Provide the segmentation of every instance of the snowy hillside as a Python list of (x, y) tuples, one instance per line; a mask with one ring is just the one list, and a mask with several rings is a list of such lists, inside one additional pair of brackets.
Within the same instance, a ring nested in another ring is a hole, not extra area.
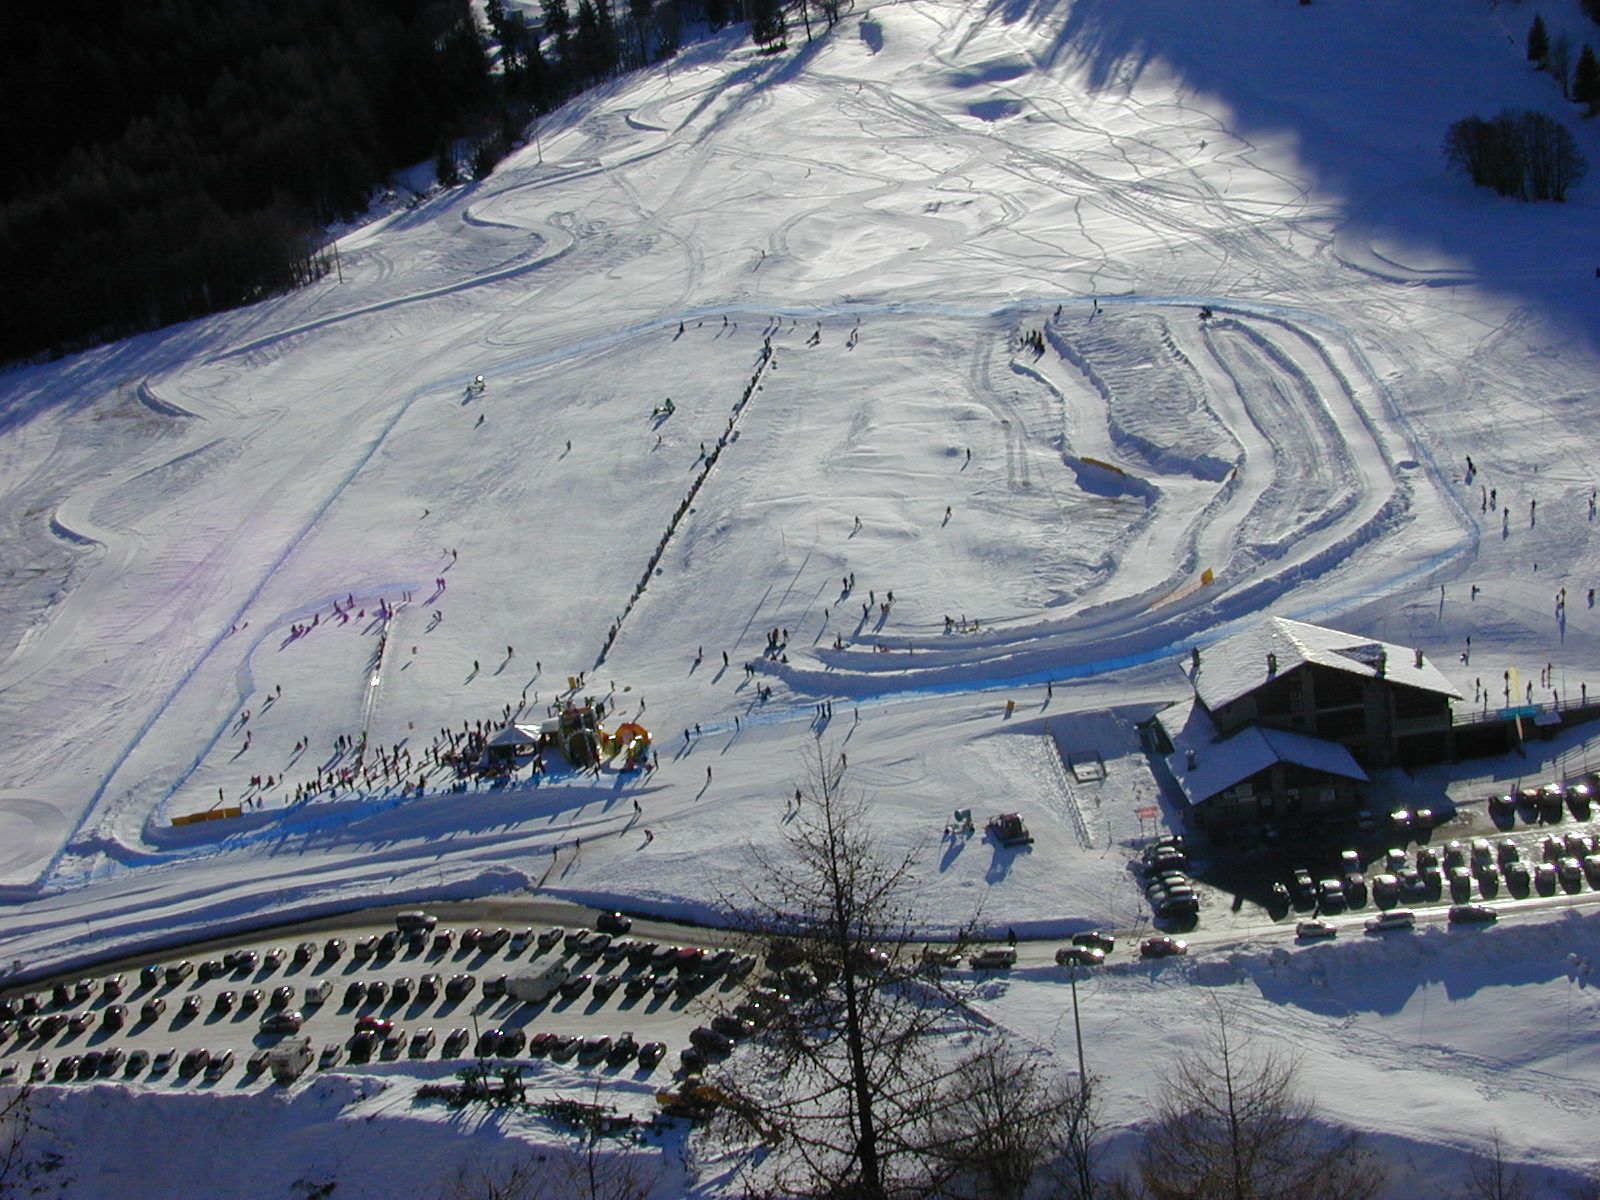
[[(1567, 696), (1600, 679), (1592, 426), (1600, 290), (1593, 182), (1562, 207), (1505, 202), (1445, 174), (1438, 147), (1450, 121), (1517, 105), (1561, 116), (1597, 163), (1600, 138), (1522, 58), (1525, 10), (1484, 1), (1074, 0), (866, 4), (823, 40), (760, 58), (736, 30), (570, 104), (488, 180), (438, 195), (343, 237), (339, 276), (277, 300), (0, 379), (4, 584), (0, 589), (0, 881), (9, 900), (0, 957), (40, 968), (376, 901), (533, 889), (668, 916), (708, 919), (756, 845), (773, 845), (814, 746), (842, 750), (890, 845), (922, 847), (934, 924), (956, 926), (980, 903), (988, 925), (1042, 935), (1149, 921), (1125, 863), (1160, 795), (1134, 726), (1181, 691), (1180, 656), (1271, 611), (1424, 648), (1467, 697), (1512, 667)], [(1299, 954), (1259, 910), (1205, 913), (1220, 948), (1179, 970), (1134, 968), (1080, 988), (1121, 1127), (1144, 1114), (1150, 1042), (1172, 1045), (1210, 987), (1301, 1046), (1332, 1116), (1385, 1135), (1415, 1185), (1500, 1128), (1519, 1155), (1557, 1172), (1582, 1169), (1594, 1099), (1592, 921), (1580, 908), (1488, 932), (1478, 955), (1438, 927), (1408, 947), (1334, 945)], [(653, 731), (657, 771), (571, 773), (463, 794), (427, 758), (443, 730), (545, 712), (580, 672), (586, 693)], [(996, 989), (990, 1015), (1035, 1045), (1063, 1051), (1060, 974), (1051, 967)], [(1465, 805), (1543, 768), (1518, 758), (1377, 781), (1377, 793), (1447, 795)], [(351, 1126), (322, 1121), (386, 1104), (324, 1083), (271, 1118), (314, 1126), (312, 1157), (337, 1164)], [(1038, 838), (1026, 855), (940, 837), (957, 809), (1021, 811)], [(67, 1125), (112, 1102), (143, 1129), (164, 1107), (100, 1091), (50, 1100)], [(98, 1164), (125, 1144), (75, 1141), (84, 1195), (129, 1184)], [(330, 790), (362, 735), (402, 764)], [(1088, 788), (1064, 770), (1066, 753), (1100, 753), (1109, 777)], [(1579, 41), (1600, 36), (1565, 0), (1544, 15)], [(1537, 1008), (1552, 1023), (1509, 1051), (1501, 1035)], [(340, 1177), (339, 1195), (392, 1195), (393, 1180)], [(173, 826), (222, 800), (238, 818)], [(1548, 746), (1582, 758), (1582, 729)]]

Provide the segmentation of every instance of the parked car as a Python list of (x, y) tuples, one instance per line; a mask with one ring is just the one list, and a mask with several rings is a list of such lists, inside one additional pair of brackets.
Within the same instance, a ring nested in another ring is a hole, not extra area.
[(1367, 920), (1365, 928), (1368, 933), (1375, 933), (1405, 929), (1414, 929), (1416, 921), (1415, 913), (1408, 909), (1394, 909)]
[(613, 1042), (610, 1048), (605, 1055), (607, 1064), (613, 1067), (620, 1067), (631, 1061), (637, 1054), (640, 1048), (631, 1033), (625, 1032)]
[(265, 1070), (268, 1058), (272, 1051), (266, 1047), (257, 1047), (246, 1060), (245, 1073), (250, 1076), (256, 1076)]
[(348, 1041), (350, 1063), (357, 1064), (368, 1062), (379, 1042), (379, 1036), (374, 1030), (359, 1030)]
[(165, 969), (165, 981), (170, 986), (176, 986), (181, 983), (194, 972), (194, 964), (188, 960), (183, 960), (178, 963), (170, 965)]
[(1167, 935), (1156, 935), (1144, 939), (1140, 945), (1141, 958), (1157, 958), (1187, 954), (1188, 945), (1185, 940)]
[(267, 952), (263, 958), (263, 966), (266, 970), (274, 971), (281, 967), (287, 959), (287, 951), (282, 947), (274, 947)]
[(596, 918), (595, 925), (596, 930), (614, 934), (626, 934), (631, 928), (632, 920), (620, 912), (607, 912), (601, 914)]
[(1015, 949), (1011, 947), (989, 946), (970, 956), (969, 961), (972, 969), (983, 970), (1008, 969), (1015, 965), (1017, 955)]
[(196, 1047), (185, 1053), (178, 1066), (178, 1075), (182, 1078), (188, 1078), (205, 1069), (209, 1063), (211, 1056), (208, 1049), (201, 1047)]
[(1315, 895), (1315, 884), (1310, 872), (1303, 868), (1298, 868), (1294, 870), (1290, 888), (1291, 893), (1296, 903), (1303, 904), (1311, 903)]
[(366, 983), (358, 979), (349, 983), (344, 994), (343, 1007), (356, 1007), (362, 1004), (366, 995)]
[(390, 989), (390, 996), (393, 1003), (399, 1005), (408, 1003), (412, 997), (414, 986), (411, 978), (402, 976), (395, 979), (392, 983)]
[(150, 1066), (152, 1055), (148, 1049), (137, 1048), (129, 1052), (125, 1068), (125, 1075), (133, 1076), (143, 1072)]
[(457, 1027), (451, 1031), (445, 1040), (442, 1049), (441, 1056), (447, 1058), (458, 1057), (466, 1047), (470, 1039), (469, 1031), (463, 1027)]
[(455, 940), (455, 934), (453, 930), (446, 929), (435, 932), (431, 945), (431, 952), (436, 955), (447, 954), (453, 948)]
[(224, 990), (216, 994), (213, 1007), (213, 1011), (217, 1013), (229, 1013), (236, 1007), (237, 995), (233, 990)]
[(603, 1001), (609, 998), (623, 982), (622, 977), (614, 974), (608, 974), (595, 979), (592, 988), (592, 994), (595, 999)]
[(502, 927), (481, 937), (477, 948), (482, 952), (492, 954), (496, 953), (504, 947), (510, 939), (511, 935), (509, 930)]
[(1452, 905), (1448, 911), (1448, 919), (1451, 924), (1491, 923), (1498, 918), (1498, 911), (1487, 904), (1476, 903)]
[(476, 985), (476, 978), (469, 974), (459, 973), (452, 976), (445, 988), (445, 995), (447, 1000), (458, 1001), (463, 999), (471, 993)]
[(734, 1013), (722, 1013), (713, 1018), (710, 1028), (736, 1041), (752, 1035), (756, 1029), (755, 1023)]
[(1105, 952), (1097, 947), (1086, 945), (1070, 945), (1058, 949), (1055, 954), (1055, 960), (1058, 965), (1089, 966), (1098, 966), (1104, 964)]
[(347, 947), (345, 939), (337, 937), (330, 937), (323, 945), (323, 958), (330, 962), (336, 961), (343, 957)]
[(128, 1010), (125, 1005), (118, 1003), (107, 1006), (102, 1015), (102, 1025), (105, 1029), (114, 1031), (119, 1030), (126, 1024)]
[(538, 951), (542, 953), (562, 941), (566, 934), (566, 930), (561, 926), (551, 926), (539, 934), (537, 940)]
[(577, 1058), (580, 1063), (592, 1064), (598, 1062), (611, 1050), (612, 1040), (608, 1035), (591, 1035), (583, 1040), (577, 1054)]
[(520, 1054), (526, 1044), (526, 1031), (520, 1027), (513, 1027), (502, 1031), (497, 1044), (497, 1053), (503, 1057), (514, 1057)]
[(264, 992), (258, 988), (253, 988), (245, 992), (240, 998), (240, 1010), (244, 1013), (253, 1012), (261, 1006), (266, 998)]
[(319, 1057), (319, 1069), (327, 1070), (338, 1065), (344, 1059), (344, 1047), (340, 1042), (327, 1043), (323, 1048)]
[(432, 1027), (424, 1027), (412, 1035), (409, 1050), (409, 1057), (414, 1059), (425, 1058), (435, 1045), (437, 1040), (436, 1034)]
[(268, 1013), (260, 1020), (260, 1030), (265, 1034), (298, 1032), (304, 1022), (304, 1014), (297, 1010), (287, 1009)]
[(376, 980), (367, 985), (366, 992), (366, 1003), (371, 1006), (382, 1007), (388, 1002), (390, 995), (390, 986), (386, 981)]
[(653, 972), (648, 970), (628, 977), (625, 981), (623, 986), (625, 996), (636, 999), (644, 995), (651, 990), (657, 978)]
[(1336, 937), (1339, 929), (1331, 922), (1321, 919), (1308, 919), (1300, 921), (1296, 924), (1296, 938), (1307, 940)]
[(1569, 891), (1575, 891), (1582, 887), (1583, 879), (1583, 873), (1581, 865), (1577, 858), (1569, 856), (1564, 856), (1555, 863), (1558, 878), (1562, 886)]
[(358, 1032), (369, 1031), (385, 1036), (394, 1029), (394, 1021), (380, 1017), (375, 1014), (364, 1014), (355, 1021), (355, 1027)]
[(593, 979), (592, 975), (585, 973), (571, 976), (559, 986), (560, 996), (568, 1000), (573, 1000), (582, 995), (584, 991), (588, 989)]
[(159, 1019), (167, 1009), (167, 1001), (161, 997), (151, 997), (142, 1004), (140, 1011), (141, 1020), (145, 1023), (152, 1023)]
[(733, 1049), (733, 1042), (731, 1038), (707, 1026), (699, 1026), (691, 1031), (690, 1040), (692, 1045), (705, 1052), (719, 1054), (727, 1054)]
[(1116, 936), (1096, 930), (1080, 932), (1072, 936), (1071, 941), (1073, 945), (1098, 949), (1107, 954), (1111, 953), (1114, 949), (1116, 944)]
[(304, 965), (310, 963), (315, 956), (317, 951), (316, 943), (312, 941), (303, 941), (297, 944), (293, 954), (293, 962), (298, 965)]
[(151, 1064), (150, 1072), (152, 1076), (163, 1074), (171, 1070), (177, 1055), (175, 1048), (169, 1047), (154, 1054)]
[(664, 1042), (658, 1041), (650, 1041), (643, 1044), (638, 1050), (637, 1059), (642, 1068), (651, 1069), (658, 1065), (665, 1056), (667, 1048)]
[(153, 963), (142, 966), (139, 973), (141, 988), (153, 988), (162, 980), (162, 965)]

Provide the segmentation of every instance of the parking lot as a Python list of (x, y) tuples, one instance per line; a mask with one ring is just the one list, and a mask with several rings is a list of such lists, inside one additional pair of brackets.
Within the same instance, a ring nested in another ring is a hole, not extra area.
[[(688, 1047), (722, 1051), (728, 1040), (710, 1032), (714, 1008), (734, 1002), (756, 961), (733, 948), (595, 930), (593, 915), (567, 906), (564, 916), (590, 919), (586, 924), (476, 925), (439, 922), (433, 928), (402, 932), (394, 922), (349, 925), (315, 936), (261, 938), (138, 960), (0, 997), (0, 1067), (10, 1079), (65, 1083), (114, 1078), (165, 1087), (249, 1088), (271, 1084), (268, 1057), (274, 1046), (309, 1037), (312, 1072), (368, 1063), (414, 1063), (481, 1056), (498, 1060), (545, 1056), (593, 1071), (670, 1072)], [(739, 1037), (750, 1026), (724, 1017), (727, 1032)], [(540, 999), (520, 999), (509, 990), (552, 994)]]

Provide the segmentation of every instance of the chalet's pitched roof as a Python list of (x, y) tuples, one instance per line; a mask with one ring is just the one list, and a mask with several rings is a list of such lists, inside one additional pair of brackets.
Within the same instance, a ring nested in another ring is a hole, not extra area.
[(1397, 684), (1460, 699), (1462, 694), (1425, 658), (1417, 665), (1417, 650), (1280, 617), (1269, 617), (1257, 626), (1202, 649), (1198, 670), (1187, 660), (1182, 667), (1202, 702), (1212, 711), (1250, 693), (1273, 677), (1269, 672), (1269, 655), (1275, 656), (1276, 675), (1282, 675), (1308, 663), (1369, 678), (1379, 676), (1381, 663), (1383, 677)]
[[(1156, 717), (1174, 747), (1166, 763), (1191, 806), (1197, 805), (1280, 761), (1339, 777), (1365, 782), (1369, 778), (1343, 745), (1301, 734), (1251, 725), (1220, 742), (1213, 724), (1203, 705), (1189, 698), (1161, 711)], [(1189, 766), (1189, 753), (1194, 753), (1193, 766)]]

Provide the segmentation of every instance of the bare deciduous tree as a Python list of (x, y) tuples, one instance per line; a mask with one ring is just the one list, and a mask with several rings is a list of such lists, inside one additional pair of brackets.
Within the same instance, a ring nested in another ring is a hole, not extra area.
[(1499, 1130), (1492, 1131), (1489, 1149), (1475, 1152), (1469, 1164), (1469, 1174), (1472, 1190), (1471, 1195), (1477, 1200), (1529, 1200), (1531, 1192), (1522, 1172), (1505, 1158), (1505, 1150)]
[(1074, 1076), (1069, 1079), (1056, 1075), (1038, 1057), (1022, 1054), (1003, 1039), (987, 1041), (963, 1058), (947, 1082), (934, 1125), (940, 1175), (931, 1194), (957, 1200), (1023, 1200), (1037, 1181), (1049, 1176), (1051, 1196), (1060, 1200), (1087, 1200), (1092, 1193), (1092, 1175), (1086, 1153), (1095, 1140), (1091, 1086)]
[(939, 1052), (952, 1033), (974, 1027), (955, 989), (926, 966), (914, 943), (918, 928), (912, 902), (917, 853), (885, 854), (873, 836), (863, 798), (843, 789), (844, 756), (831, 757), (818, 743), (798, 809), (777, 854), (757, 849), (745, 894), (724, 899), (731, 921), (746, 931), (791, 998), (773, 1007), (759, 1033), (716, 1079), (734, 1113), (760, 1114), (760, 1124), (777, 1138), (778, 1172), (785, 1195), (851, 1196), (870, 1200), (924, 1193), (938, 1162), (933, 1120), (955, 1065)]
[(1279, 1050), (1262, 1048), (1241, 1034), (1216, 998), (1200, 1043), (1175, 1064), (1156, 1100), (1157, 1119), (1147, 1131), (1136, 1154), (1137, 1179), (1131, 1194), (1157, 1200), (1370, 1200), (1383, 1186), (1387, 1173), (1353, 1131), (1331, 1132), (1318, 1125), (1313, 1104), (1297, 1089), (1297, 1060)]
[(30, 1154), (29, 1139), (36, 1126), (33, 1111), (31, 1086), (25, 1085), (0, 1091), (0, 1198), (28, 1191), (27, 1182), (36, 1166), (43, 1170), (53, 1170), (60, 1160), (52, 1159), (36, 1163)]
[(446, 1200), (648, 1200), (660, 1179), (660, 1169), (639, 1153), (601, 1145), (591, 1137), (577, 1147), (566, 1147), (501, 1163), (474, 1160), (462, 1166)]

